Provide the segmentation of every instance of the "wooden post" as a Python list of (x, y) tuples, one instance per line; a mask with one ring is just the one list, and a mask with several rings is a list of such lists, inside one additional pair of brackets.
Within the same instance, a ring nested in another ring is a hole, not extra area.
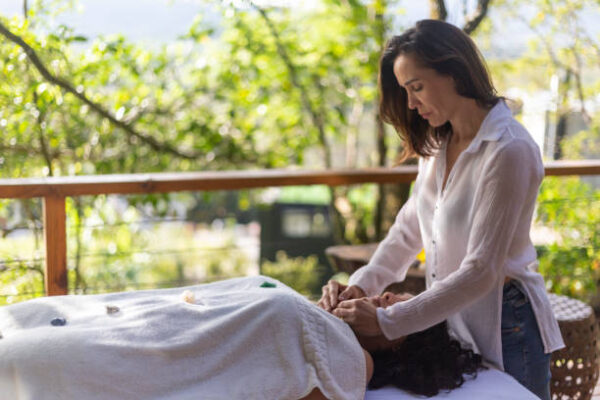
[(66, 256), (67, 252), (66, 245), (66, 220), (65, 197), (53, 195), (44, 196), (44, 231), (46, 251), (45, 288), (46, 294), (50, 296), (67, 294), (68, 289)]

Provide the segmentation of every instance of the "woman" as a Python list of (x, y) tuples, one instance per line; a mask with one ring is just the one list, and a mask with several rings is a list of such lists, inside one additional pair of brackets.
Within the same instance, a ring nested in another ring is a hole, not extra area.
[[(348, 287), (332, 281), (325, 287), (319, 305), (347, 321), (356, 331), (366, 335), (382, 334), (389, 339), (401, 337), (447, 320), (452, 333), (493, 365), (506, 371), (542, 399), (549, 399), (550, 353), (564, 346), (557, 323), (552, 313), (542, 277), (536, 272), (536, 252), (528, 236), (538, 189), (543, 177), (543, 166), (538, 148), (525, 128), (515, 121), (503, 99), (497, 96), (481, 55), (470, 38), (458, 28), (441, 21), (423, 20), (401, 35), (392, 37), (381, 56), (379, 82), (381, 94), (380, 112), (383, 120), (393, 126), (404, 141), (407, 155), (419, 156), (419, 172), (410, 198), (400, 211), (394, 224), (368, 264), (351, 275)], [(376, 294), (391, 282), (403, 280), (408, 267), (422, 247), (426, 254), (426, 291), (407, 301), (384, 308), (357, 299), (363, 296)]]
[[(218, 399), (344, 399), (362, 400), (373, 370), (373, 359), (361, 346), (349, 326), (339, 319), (317, 307), (280, 282), (260, 275), (183, 288), (96, 295), (45, 297), (0, 308), (0, 386), (3, 398), (19, 400), (32, 399), (180, 399), (195, 398)], [(374, 386), (379, 387), (390, 383), (417, 393), (431, 395), (442, 389), (452, 389), (462, 385), (464, 373), (473, 375), (481, 362), (476, 356), (449, 341), (445, 326), (439, 326), (392, 342), (380, 336), (364, 338), (364, 346), (373, 352), (375, 360)], [(385, 296), (365, 299), (377, 305), (390, 305), (404, 298), (387, 293)], [(432, 368), (432, 354), (436, 373), (426, 377), (421, 372)], [(439, 353), (444, 353), (446, 362), (439, 364)]]

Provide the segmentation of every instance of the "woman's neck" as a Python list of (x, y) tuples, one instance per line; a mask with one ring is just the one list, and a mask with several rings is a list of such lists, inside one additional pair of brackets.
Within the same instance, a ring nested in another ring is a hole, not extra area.
[(451, 141), (456, 145), (467, 145), (474, 139), (490, 109), (491, 108), (480, 107), (475, 100), (464, 98), (456, 109), (455, 115), (451, 118), (450, 122), (452, 127), (452, 136)]

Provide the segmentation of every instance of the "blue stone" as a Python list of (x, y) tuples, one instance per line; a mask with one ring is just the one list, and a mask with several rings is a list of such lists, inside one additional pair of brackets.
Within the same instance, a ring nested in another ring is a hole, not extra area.
[(59, 317), (57, 317), (51, 320), (51, 325), (54, 326), (62, 326), (66, 325), (67, 322), (65, 318)]

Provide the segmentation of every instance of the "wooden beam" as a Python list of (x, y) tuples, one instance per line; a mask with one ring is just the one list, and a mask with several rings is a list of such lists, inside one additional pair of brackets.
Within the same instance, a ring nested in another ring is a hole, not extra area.
[(570, 161), (554, 161), (545, 163), (545, 172), (546, 176), (589, 175), (600, 175), (600, 160), (574, 160)]
[(0, 198), (23, 198), (42, 197), (47, 195), (72, 196), (110, 194), (162, 193), (184, 191), (232, 190), (267, 187), (322, 184), (332, 186), (372, 183), (410, 183), (416, 178), (417, 166), (400, 166), (395, 168), (378, 168), (354, 170), (279, 170), (233, 171), (178, 173), (130, 174), (14, 179), (0, 180)]
[(65, 295), (68, 291), (67, 268), (66, 225), (66, 219), (65, 198), (58, 196), (46, 196), (43, 203), (44, 219), (44, 231), (46, 251), (45, 280), (45, 286), (46, 294), (50, 296), (57, 295)]
[[(64, 197), (85, 195), (163, 193), (182, 191), (198, 191), (235, 190), (268, 187), (321, 184), (331, 186), (337, 186), (370, 183), (410, 183), (415, 179), (417, 172), (417, 165), (407, 165), (391, 168), (387, 167), (346, 170), (273, 170), (229, 171), (174, 173), (128, 174), (14, 179), (0, 179), (0, 198), (30, 198), (52, 196)], [(553, 161), (545, 164), (546, 175), (600, 175), (600, 160), (583, 160), (579, 161)]]

